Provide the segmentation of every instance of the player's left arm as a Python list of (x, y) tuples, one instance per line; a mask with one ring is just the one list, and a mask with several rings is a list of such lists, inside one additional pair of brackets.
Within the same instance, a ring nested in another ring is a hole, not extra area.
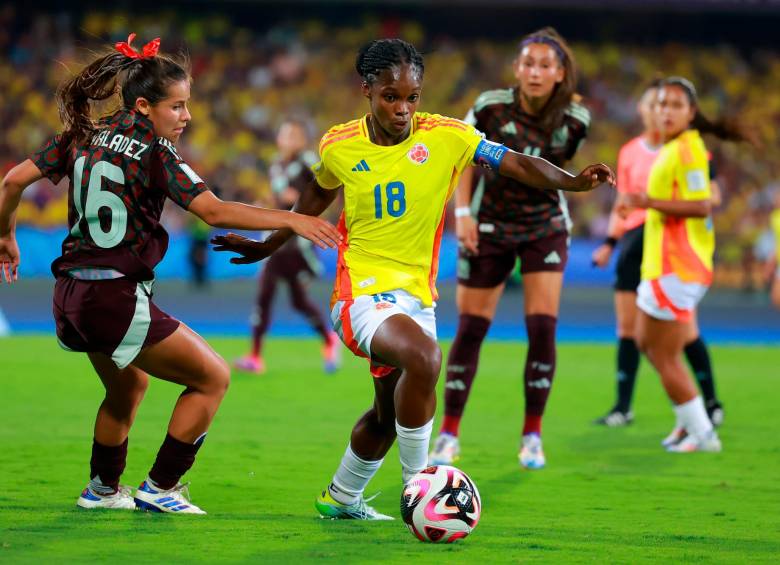
[(605, 164), (598, 164), (590, 165), (577, 175), (573, 175), (542, 158), (523, 154), (513, 151), (502, 145), (482, 139), (478, 146), (474, 158), (474, 162), (498, 172), (502, 175), (513, 179), (528, 186), (542, 190), (561, 190), (573, 192), (589, 191), (604, 183), (615, 186), (615, 176), (612, 170)]
[(23, 192), (29, 185), (43, 177), (43, 174), (31, 159), (27, 159), (10, 170), (0, 183), (0, 284), (4, 277), (6, 282), (10, 283), (18, 279), (18, 268), (20, 261), (20, 255), (15, 236), (15, 225), (16, 211), (20, 203)]

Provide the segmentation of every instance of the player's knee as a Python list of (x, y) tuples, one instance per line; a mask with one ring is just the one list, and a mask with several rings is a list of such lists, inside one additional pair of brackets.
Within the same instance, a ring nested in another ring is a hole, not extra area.
[(231, 373), (229, 364), (220, 356), (216, 354), (209, 377), (209, 383), (212, 394), (221, 398), (225, 395), (229, 387), (231, 378)]
[(442, 352), (436, 343), (432, 344), (422, 344), (410, 352), (410, 357), (408, 365), (408, 369), (412, 370), (422, 381), (426, 385), (434, 389), (441, 370), (442, 360)]

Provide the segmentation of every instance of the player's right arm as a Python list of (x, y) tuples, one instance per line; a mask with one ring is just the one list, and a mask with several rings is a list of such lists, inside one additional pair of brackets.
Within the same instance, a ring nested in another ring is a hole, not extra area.
[(19, 205), (23, 191), (32, 183), (42, 178), (43, 174), (32, 160), (28, 159), (10, 170), (0, 183), (0, 283), (4, 280), (9, 283), (17, 280), (20, 255), (15, 236), (15, 223), (16, 211)]
[[(316, 217), (323, 213), (334, 201), (343, 183), (328, 168), (325, 161), (324, 145), (321, 141), (320, 148), (320, 161), (311, 167), (315, 176), (307, 183), (293, 207), (292, 212), (306, 216)], [(243, 264), (256, 262), (265, 259), (277, 250), (294, 235), (291, 229), (278, 229), (263, 241), (258, 241), (230, 233), (225, 236), (217, 236), (211, 240), (216, 251), (228, 251), (238, 253), (239, 257), (234, 257), (229, 260), (235, 264)]]
[[(263, 241), (259, 241), (232, 233), (212, 238), (211, 243), (215, 245), (215, 251), (227, 251), (237, 253), (241, 256), (231, 258), (231, 263), (238, 264), (245, 264), (260, 261), (270, 256), (295, 234), (294, 230), (288, 228), (284, 228), (275, 231)], [(297, 215), (314, 220), (332, 204), (336, 197), (338, 191), (321, 187), (316, 180), (311, 180), (301, 193), (293, 208), (293, 212)]]
[(216, 227), (251, 230), (275, 229), (297, 234), (310, 240), (321, 248), (334, 247), (338, 244), (340, 237), (335, 228), (327, 221), (310, 215), (282, 210), (263, 208), (232, 201), (224, 201), (220, 199), (210, 191), (205, 191), (196, 197), (189, 206), (190, 211), (210, 225)]
[(608, 265), (615, 247), (619, 239), (623, 236), (625, 232), (623, 219), (628, 214), (629, 210), (625, 196), (627, 183), (629, 176), (629, 158), (626, 149), (626, 145), (624, 145), (619, 152), (617, 166), (617, 195), (609, 216), (606, 239), (600, 246), (595, 249), (592, 255), (592, 264), (599, 267), (604, 267)]

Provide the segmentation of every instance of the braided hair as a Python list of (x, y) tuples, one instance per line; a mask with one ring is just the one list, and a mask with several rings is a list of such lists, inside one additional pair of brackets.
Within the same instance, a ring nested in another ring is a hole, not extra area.
[(383, 39), (372, 41), (362, 47), (359, 51), (356, 59), (355, 68), (366, 84), (370, 85), (376, 82), (381, 71), (405, 64), (412, 66), (421, 81), (424, 71), (423, 57), (412, 44), (400, 39)]
[(167, 89), (173, 83), (190, 79), (189, 64), (186, 59), (178, 60), (163, 54), (145, 58), (132, 58), (122, 53), (113, 50), (93, 61), (75, 76), (67, 80), (58, 88), (56, 97), (60, 118), (64, 127), (64, 135), (72, 142), (78, 143), (90, 137), (99, 127), (93, 118), (91, 102), (99, 102), (109, 99), (120, 91), (123, 108), (131, 110), (139, 97), (145, 98), (153, 106), (167, 97)]

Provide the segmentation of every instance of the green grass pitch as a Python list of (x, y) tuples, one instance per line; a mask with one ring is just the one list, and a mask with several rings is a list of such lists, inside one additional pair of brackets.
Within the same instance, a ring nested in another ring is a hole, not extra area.
[[(463, 425), (461, 467), (475, 480), (481, 492), (485, 511), (476, 532), (460, 543), (438, 546), (417, 542), (400, 521), (368, 523), (319, 520), (312, 506), (316, 493), (327, 484), (343, 452), (353, 422), (370, 405), (371, 387), (365, 362), (346, 355), (344, 369), (332, 377), (321, 373), (318, 345), (312, 340), (270, 340), (265, 353), (269, 372), (260, 377), (237, 373), (194, 469), (188, 475), (194, 502), (210, 512), (204, 517), (79, 510), (74, 503), (87, 478), (93, 419), (103, 391), (85, 356), (60, 351), (53, 337), (13, 337), (0, 341), (0, 563), (101, 562), (232, 562), (299, 563), (316, 561), (353, 563), (648, 562), (776, 562), (780, 553), (780, 441), (777, 417), (780, 353), (776, 348), (713, 347), (719, 389), (726, 407), (722, 454), (673, 455), (662, 452), (658, 442), (671, 429), (672, 413), (654, 373), (643, 362), (635, 401), (636, 423), (627, 429), (602, 429), (588, 423), (608, 407), (613, 395), (613, 348), (602, 345), (561, 345), (557, 374), (543, 429), (549, 468), (536, 472), (520, 471), (516, 457), (522, 413), (521, 371), (525, 345), (488, 342)], [(124, 484), (137, 485), (145, 476), (161, 441), (178, 388), (153, 380), (131, 435)], [(395, 447), (366, 493), (383, 492), (374, 502), (380, 511), (398, 516), (400, 468)], [(243, 352), (245, 340), (212, 338), (211, 342), (228, 360)]]

